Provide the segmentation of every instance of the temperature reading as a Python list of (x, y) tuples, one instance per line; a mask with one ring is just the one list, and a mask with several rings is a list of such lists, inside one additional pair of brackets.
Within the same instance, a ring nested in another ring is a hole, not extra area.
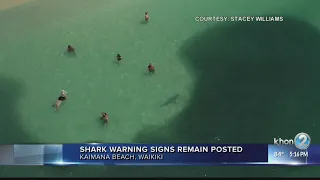
[(274, 156), (276, 157), (280, 157), (284, 155), (284, 152), (274, 152)]

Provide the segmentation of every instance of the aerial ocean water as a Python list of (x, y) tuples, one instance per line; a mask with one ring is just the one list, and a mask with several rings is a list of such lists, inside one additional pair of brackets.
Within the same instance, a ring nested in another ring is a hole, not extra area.
[[(271, 143), (274, 137), (286, 137), (291, 138), (300, 132), (307, 132), (312, 138), (312, 143), (320, 143), (318, 130), (320, 113), (320, 86), (318, 82), (320, 75), (320, 14), (318, 9), (320, 1), (284, 0), (243, 0), (239, 1), (225, 0), (90, 0), (34, 0), (16, 1), (0, 0), (0, 144), (25, 143), (80, 143), (93, 142), (116, 143)], [(0, 167), (0, 177), (164, 177), (276, 177), (318, 177), (320, 173), (319, 167), (91, 167)], [(283, 21), (248, 22), (212, 21), (198, 22), (197, 17), (218, 17), (283, 17)], [(57, 112), (51, 107), (63, 89), (68, 92), (68, 98)], [(101, 111), (109, 114), (110, 122), (106, 127), (99, 119)], [(149, 62), (155, 65), (156, 73), (152, 76), (145, 72)], [(65, 53), (68, 44), (77, 48), (74, 55)], [(116, 64), (115, 57), (118, 52), (125, 58), (120, 64)], [(144, 12), (149, 12), (150, 22), (144, 23)]]

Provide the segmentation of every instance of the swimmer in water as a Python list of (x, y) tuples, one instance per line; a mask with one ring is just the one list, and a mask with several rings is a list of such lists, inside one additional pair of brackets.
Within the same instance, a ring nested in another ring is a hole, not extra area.
[(120, 54), (119, 54), (117, 54), (116, 59), (119, 64), (120, 62), (123, 58)]
[(108, 114), (104, 112), (102, 112), (101, 115), (100, 119), (103, 120), (105, 125), (107, 124), (108, 120)]
[(68, 45), (67, 50), (67, 52), (75, 52), (75, 48), (70, 45)]
[(145, 21), (148, 22), (149, 20), (149, 16), (148, 12), (145, 12)]
[(65, 101), (67, 98), (67, 94), (65, 90), (62, 90), (61, 93), (56, 102), (53, 106), (55, 109), (56, 110), (57, 110), (61, 107), (60, 106), (64, 100)]
[(154, 73), (155, 71), (155, 67), (150, 63), (149, 62), (148, 69), (149, 74), (150, 73)]

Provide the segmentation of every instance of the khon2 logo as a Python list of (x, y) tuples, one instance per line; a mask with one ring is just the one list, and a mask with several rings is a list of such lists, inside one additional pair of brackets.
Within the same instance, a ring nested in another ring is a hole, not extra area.
[(298, 149), (303, 150), (305, 150), (310, 146), (311, 142), (311, 138), (307, 133), (301, 132), (296, 135), (294, 139), (290, 139), (274, 138), (274, 144), (277, 145), (295, 145)]

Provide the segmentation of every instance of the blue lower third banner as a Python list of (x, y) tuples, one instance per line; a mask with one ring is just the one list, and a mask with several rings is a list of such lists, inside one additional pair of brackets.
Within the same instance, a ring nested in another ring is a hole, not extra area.
[(313, 145), (306, 151), (299, 150), (293, 145), (284, 146), (272, 145), (229, 145), (223, 144), (219, 145), (205, 144), (67, 144), (60, 146), (58, 144), (54, 151), (52, 146), (45, 151), (47, 152), (44, 157), (44, 164), (49, 164), (53, 165), (57, 164), (66, 165), (148, 165), (273, 165), (303, 165), (320, 163), (320, 146)]
[(244, 165), (320, 165), (320, 145), (312, 145), (306, 150), (299, 150), (293, 145), (227, 145), (223, 144), (219, 145), (207, 144), (63, 144), (57, 144), (25, 145), (0, 145), (0, 165), (135, 165), (192, 165)]
[(178, 144), (180, 145), (172, 144), (167, 145), (161, 144), (112, 144), (106, 145), (98, 144), (94, 145), (82, 144), (80, 145), (63, 145), (62, 151), (63, 153), (62, 158), (64, 163), (87, 164), (116, 165), (204, 165), (217, 164), (232, 163), (234, 164), (248, 162), (257, 162), (262, 163), (268, 161), (268, 145), (216, 145), (200, 144), (196, 145)]

